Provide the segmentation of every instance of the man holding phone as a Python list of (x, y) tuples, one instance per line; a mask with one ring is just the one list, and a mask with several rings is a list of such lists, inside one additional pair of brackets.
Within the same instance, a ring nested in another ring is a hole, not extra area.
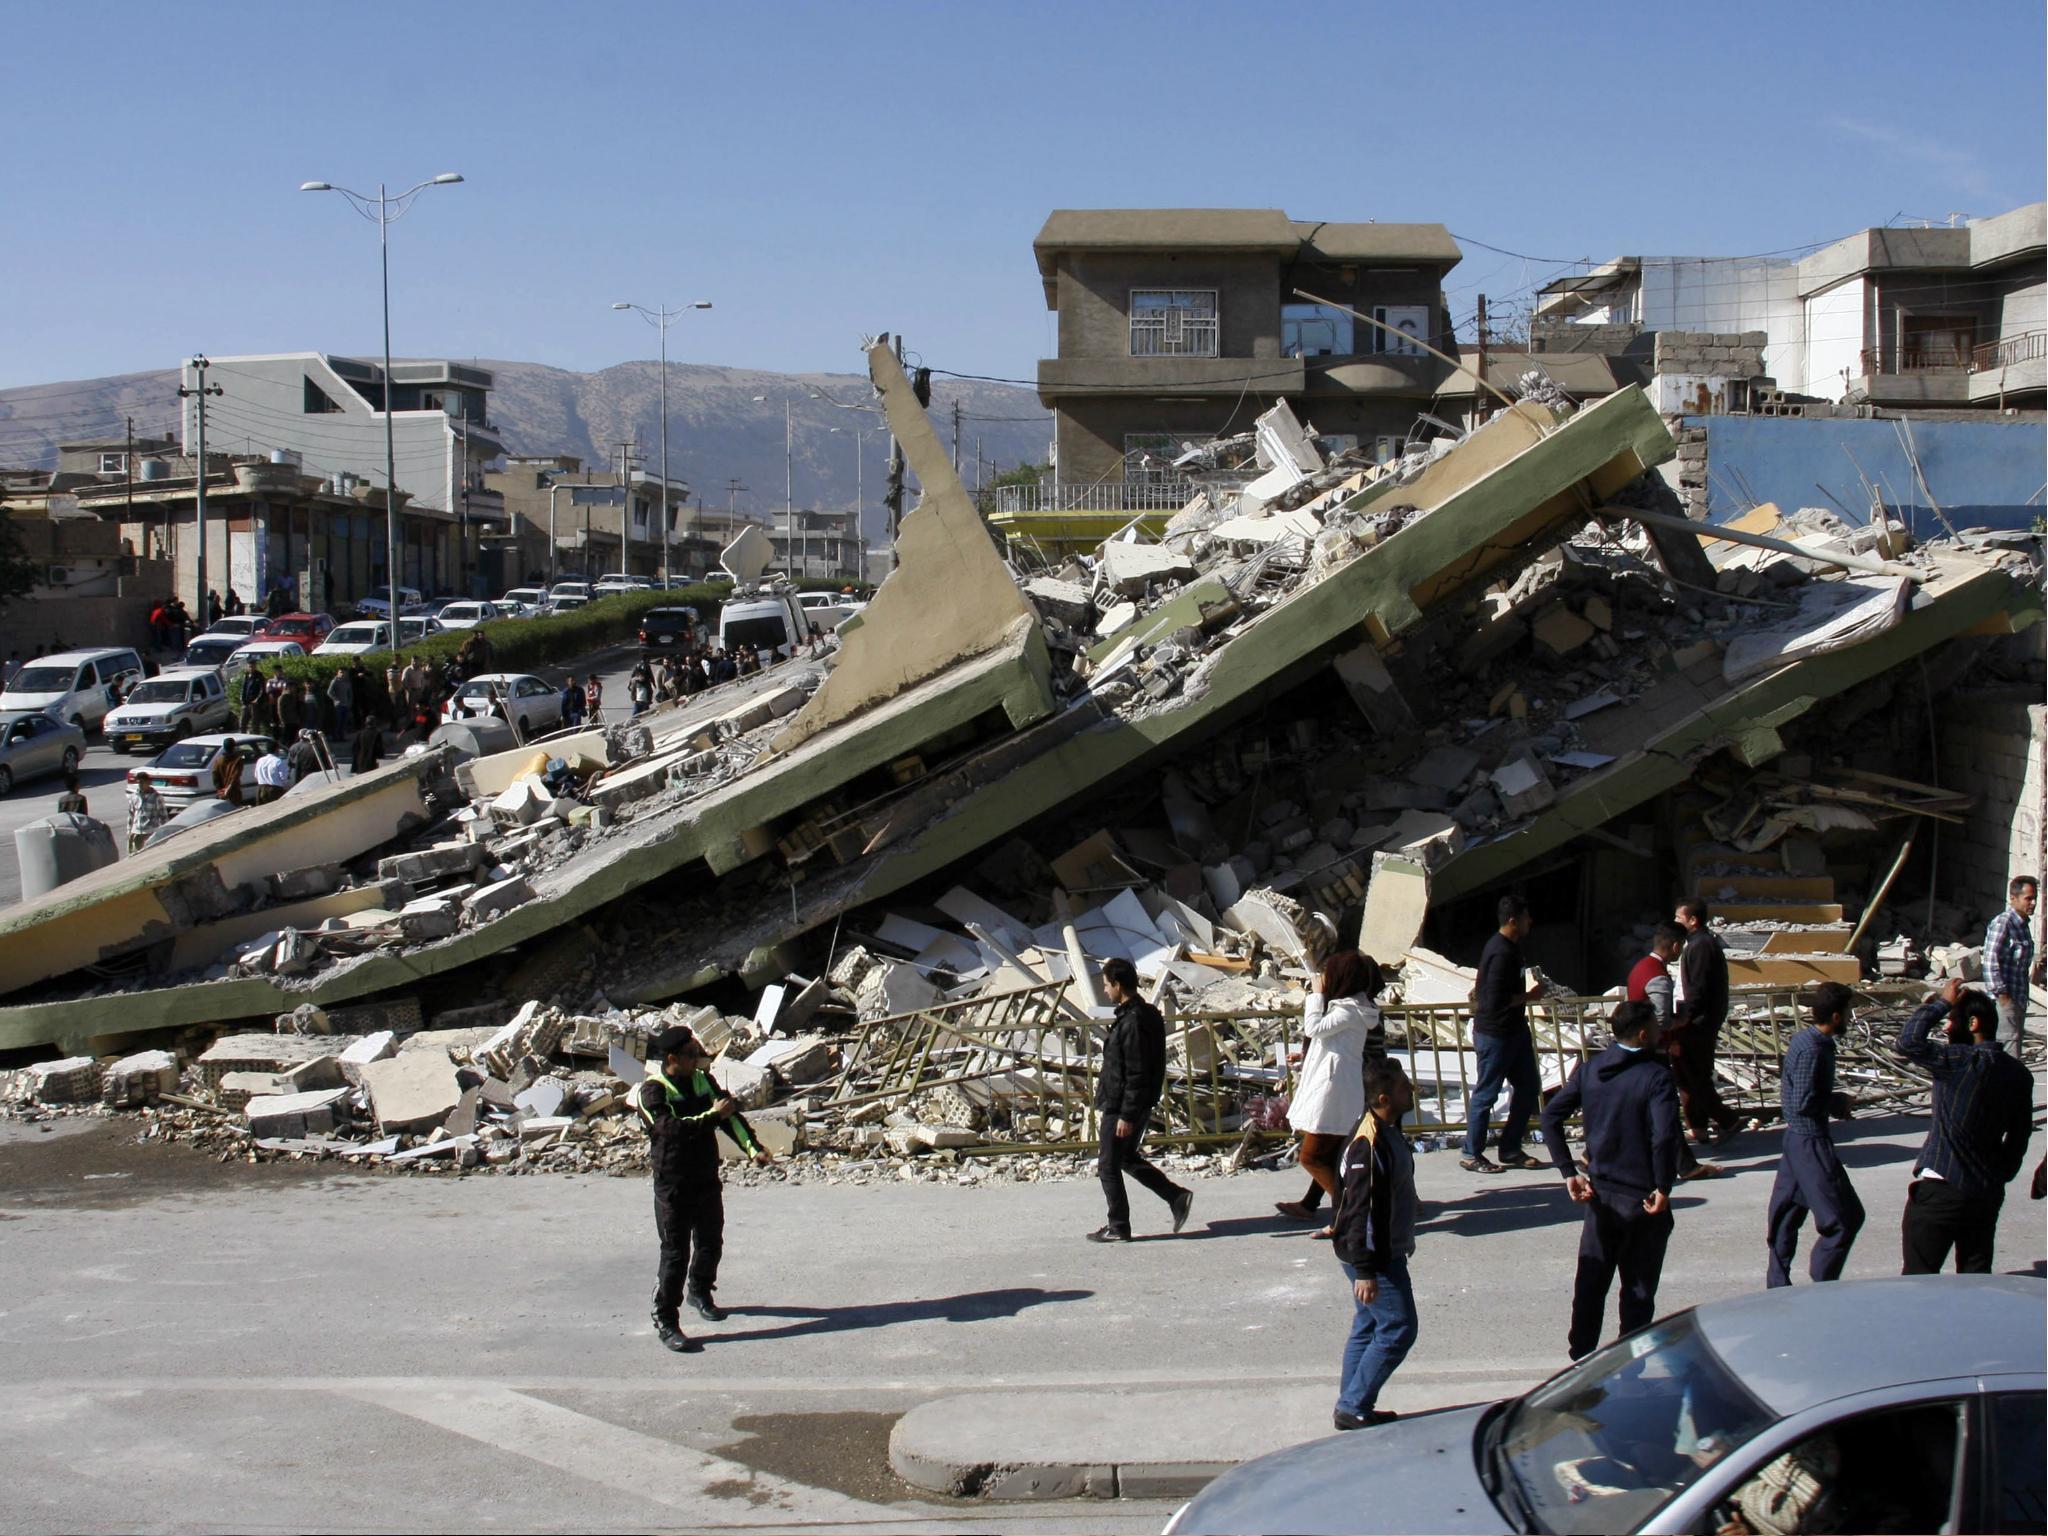
[(754, 1138), (734, 1099), (718, 1088), (708, 1074), (709, 1056), (690, 1029), (672, 1026), (653, 1040), (648, 1077), (635, 1093), (634, 1102), (648, 1128), (660, 1258), (653, 1314), (656, 1335), (671, 1352), (693, 1352), (702, 1347), (680, 1332), (678, 1311), (684, 1299), (705, 1320), (721, 1321), (726, 1315), (713, 1298), (722, 1250), (723, 1214), (716, 1134), (721, 1125), (758, 1165), (772, 1161)]

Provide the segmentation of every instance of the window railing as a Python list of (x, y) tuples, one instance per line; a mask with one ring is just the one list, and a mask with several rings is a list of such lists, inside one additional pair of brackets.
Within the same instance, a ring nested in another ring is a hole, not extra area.
[(1219, 333), (1217, 317), (1188, 316), (1176, 310), (1157, 310), (1132, 315), (1131, 320), (1131, 356), (1138, 357), (1180, 356), (1218, 357)]
[(1972, 351), (1967, 345), (1952, 337), (1931, 336), (1919, 338), (1908, 338), (1903, 344), (1863, 350), (1862, 370), (1865, 375), (1898, 374), (1919, 372), (1960, 371), (1971, 365)]
[(1050, 512), (1123, 512), (1178, 511), (1204, 487), (1194, 482), (1176, 481), (1115, 481), (1087, 484), (1043, 483), (1037, 485), (997, 487), (996, 509), (999, 514)]
[(2048, 357), (2048, 330), (2036, 329), (1983, 344), (1973, 350), (1970, 360), (1971, 372), (1988, 372), (2022, 362)]

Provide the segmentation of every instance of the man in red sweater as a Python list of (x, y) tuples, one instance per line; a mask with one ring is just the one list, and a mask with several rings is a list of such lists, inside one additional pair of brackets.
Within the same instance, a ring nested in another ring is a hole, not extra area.
[[(1675, 1030), (1675, 985), (1668, 966), (1683, 951), (1687, 933), (1678, 923), (1667, 921), (1656, 925), (1650, 953), (1636, 962), (1627, 979), (1627, 996), (1630, 1001), (1647, 1001), (1656, 1012), (1660, 1039)], [(1726, 1171), (1718, 1165), (1701, 1162), (1691, 1148), (1690, 1139), (1680, 1138), (1678, 1178), (1685, 1181), (1716, 1177)]]

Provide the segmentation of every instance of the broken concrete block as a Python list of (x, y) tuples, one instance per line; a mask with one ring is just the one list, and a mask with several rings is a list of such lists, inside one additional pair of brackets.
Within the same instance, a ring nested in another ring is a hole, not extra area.
[(555, 810), (555, 800), (536, 777), (527, 776), (516, 780), (490, 803), (491, 814), (501, 823), (520, 826), (531, 825)]
[(913, 1138), (918, 1145), (933, 1150), (979, 1145), (985, 1138), (974, 1130), (958, 1126), (921, 1124), (912, 1128)]
[(403, 941), (410, 943), (421, 943), (448, 937), (460, 928), (461, 909), (455, 900), (445, 895), (414, 900), (398, 912), (397, 921)]
[(1597, 629), (1608, 633), (1613, 627), (1613, 612), (1611, 603), (1604, 597), (1598, 594), (1587, 595), (1582, 608), (1583, 617)]
[(285, 1094), (291, 1090), (286, 1075), (266, 1072), (237, 1071), (223, 1074), (214, 1092), (216, 1101), (221, 1107), (233, 1110), (241, 1109), (253, 1098)]
[(381, 880), (402, 880), (414, 883), (422, 883), (471, 873), (482, 865), (484, 849), (474, 842), (453, 842), (418, 851), (380, 859), (377, 876)]
[[(784, 1004), (778, 1025), (780, 1029), (801, 1030), (830, 997), (830, 988), (822, 977), (806, 981)], [(803, 978), (791, 978), (802, 982)]]
[(336, 1059), (346, 1081), (355, 1086), (361, 1086), (361, 1068), (371, 1062), (385, 1059), (396, 1053), (396, 1039), (394, 1033), (387, 1029), (366, 1036), (344, 1049)]
[(558, 1009), (529, 999), (512, 1018), (471, 1049), (471, 1059), (499, 1078), (509, 1080), (517, 1063), (524, 1057), (545, 1058), (554, 1052), (567, 1026), (567, 1019)]
[(301, 1064), (330, 1054), (355, 1042), (346, 1036), (306, 1037), (291, 1035), (242, 1033), (220, 1037), (194, 1064), (203, 1082), (210, 1088), (217, 1088), (225, 1072), (243, 1071), (285, 1074)]
[(293, 1092), (249, 1099), (244, 1110), (249, 1130), (257, 1137), (303, 1137), (331, 1132), (344, 1112), (342, 1104), (351, 1091), (345, 1087), (309, 1092)]
[(1097, 622), (1096, 631), (1098, 638), (1108, 639), (1128, 628), (1137, 621), (1141, 612), (1137, 604), (1125, 601), (1116, 603), (1104, 609)]
[(1531, 632), (1535, 642), (1555, 657), (1564, 657), (1582, 646), (1596, 634), (1595, 627), (1563, 604), (1559, 602), (1546, 609), (1533, 623)]
[(36, 1102), (55, 1105), (89, 1103), (99, 1098), (101, 1093), (100, 1069), (93, 1057), (79, 1056), (32, 1064), (25, 1072), (23, 1081), (29, 1097)]
[(856, 1006), (860, 1018), (864, 1021), (888, 1017), (934, 1006), (943, 998), (940, 989), (911, 966), (897, 962), (884, 961), (867, 975), (856, 995)]
[(744, 1059), (747, 1065), (772, 1069), (779, 1076), (793, 1085), (816, 1081), (831, 1072), (831, 1047), (821, 1036), (808, 1035), (787, 1039), (770, 1040), (757, 1048)]
[(1416, 723), (1412, 710), (1398, 688), (1377, 648), (1369, 642), (1332, 659), (1332, 667), (1361, 714), (1381, 735), (1392, 735), (1414, 730)]
[(464, 1096), (454, 1068), (445, 1051), (417, 1050), (361, 1065), (358, 1070), (379, 1129), (387, 1132), (415, 1130), (442, 1124)]
[(317, 1092), (350, 1086), (337, 1056), (322, 1056), (297, 1066), (283, 1076), (291, 1092)]
[(538, 1116), (526, 1119), (520, 1124), (519, 1133), (522, 1140), (532, 1140), (551, 1135), (566, 1134), (574, 1130), (579, 1123), (574, 1116)]
[(788, 992), (787, 985), (775, 982), (764, 988), (753, 1016), (753, 1022), (761, 1034), (773, 1033)]
[[(787, 1157), (800, 1146), (798, 1129), (793, 1123), (777, 1118), (749, 1121), (749, 1129), (756, 1143), (773, 1158)], [(734, 1162), (747, 1160), (748, 1155), (742, 1150), (722, 1126), (715, 1135), (721, 1160)]]
[(558, 1116), (568, 1096), (568, 1085), (560, 1079), (551, 1076), (540, 1078), (513, 1097), (513, 1104), (531, 1117), (542, 1118)]
[(535, 894), (529, 882), (523, 876), (512, 876), (478, 888), (465, 897), (463, 909), (466, 916), (476, 922), (485, 922), (533, 899)]
[(1490, 777), (1505, 815), (1514, 819), (1532, 815), (1551, 804), (1556, 799), (1556, 792), (1546, 772), (1533, 752), (1526, 752), (1496, 768)]
[(1257, 877), (1257, 872), (1251, 861), (1238, 854), (1221, 864), (1204, 867), (1203, 873), (1204, 884), (1216, 909), (1222, 911), (1235, 904), (1253, 884)]
[(1025, 594), (1033, 600), (1043, 614), (1056, 619), (1078, 631), (1086, 631), (1093, 616), (1093, 606), (1088, 590), (1080, 585), (1045, 576), (1029, 578), (1021, 585)]
[(1240, 931), (1258, 936), (1269, 949), (1296, 961), (1307, 961), (1310, 947), (1304, 932), (1307, 914), (1299, 904), (1269, 888), (1262, 888), (1248, 892), (1223, 913), (1223, 923)]
[(1398, 965), (1419, 938), (1429, 905), (1429, 873), (1424, 863), (1402, 854), (1376, 854), (1364, 904), (1358, 948), (1384, 966)]
[[(1407, 773), (1411, 782), (1448, 792), (1457, 791), (1480, 764), (1480, 755), (1466, 748), (1450, 745), (1439, 745), (1427, 752)], [(1396, 807), (1372, 807), (1376, 809), (1391, 809)]]
[(731, 1057), (720, 1057), (712, 1063), (708, 1072), (721, 1091), (735, 1099), (744, 1111), (765, 1106), (774, 1095), (774, 1077), (767, 1067)]
[(479, 1086), (465, 1089), (454, 1108), (443, 1123), (438, 1134), (450, 1136), (468, 1136), (477, 1130), (482, 1101), (481, 1090)]
[(102, 1097), (107, 1106), (118, 1108), (137, 1108), (155, 1103), (163, 1092), (176, 1092), (179, 1081), (179, 1071), (176, 1059), (169, 1051), (152, 1050), (132, 1054), (114, 1063), (105, 1070)]
[(1126, 597), (1141, 596), (1153, 583), (1190, 581), (1196, 574), (1196, 568), (1191, 558), (1165, 546), (1133, 543), (1119, 540), (1103, 545), (1097, 574), (1108, 586)]

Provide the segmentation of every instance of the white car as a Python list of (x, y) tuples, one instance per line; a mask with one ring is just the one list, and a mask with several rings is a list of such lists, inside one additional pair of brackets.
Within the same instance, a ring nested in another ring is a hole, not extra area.
[(645, 579), (615, 572), (601, 577), (591, 587), (591, 596), (608, 596), (633, 591), (652, 590), (653, 584)]
[(555, 584), (549, 589), (548, 598), (551, 605), (559, 608), (566, 599), (578, 599), (586, 601), (592, 596), (590, 584), (578, 580), (565, 580)]
[(827, 592), (804, 592), (799, 594), (798, 601), (806, 619), (823, 634), (831, 634), (846, 619), (866, 605), (849, 596)]
[(224, 636), (238, 636), (245, 640), (261, 637), (266, 633), (271, 621), (267, 616), (260, 614), (243, 614), (231, 616), (225, 616), (208, 628), (200, 638)]
[(591, 597), (580, 595), (565, 595), (553, 599), (552, 610), (556, 613), (572, 612), (587, 606), (592, 601)]
[(244, 643), (232, 654), (240, 668), (295, 657), (307, 655), (305, 648), (296, 640), (275, 640), (266, 638)]
[(238, 654), (250, 642), (240, 635), (208, 633), (191, 640), (181, 662), (183, 668), (203, 668), (219, 671), (225, 683), (231, 683), (249, 664), (249, 659)]
[(520, 587), (506, 592), (498, 601), (498, 606), (511, 616), (520, 617), (534, 617), (544, 612), (548, 604), (548, 590), (541, 587)]
[(231, 725), (232, 711), (220, 670), (207, 667), (177, 667), (135, 685), (104, 721), (104, 738), (113, 751), (122, 754), (141, 749), (153, 750), (174, 741)]
[(212, 767), (226, 742), (232, 739), (240, 745), (244, 761), (241, 780), (246, 800), (254, 801), (256, 760), (276, 750), (278, 745), (269, 737), (229, 732), (196, 736), (172, 744), (151, 761), (127, 773), (127, 789), (132, 799), (135, 774), (147, 772), (160, 795), (174, 811), (213, 797)]
[(483, 623), (492, 622), (511, 616), (497, 604), (489, 601), (460, 601), (447, 604), (438, 614), (437, 621), (443, 631), (472, 629)]
[(313, 655), (360, 655), (375, 651), (391, 650), (391, 631), (388, 622), (372, 620), (354, 620), (335, 628), (314, 650)]
[[(379, 588), (372, 594), (358, 600), (355, 605), (359, 613), (367, 617), (387, 618), (389, 606), (389, 588)], [(424, 606), (423, 596), (418, 590), (400, 586), (397, 591), (401, 615), (416, 613)]]
[(493, 715), (492, 702), (494, 694), (503, 710), (503, 717), (515, 725), (523, 740), (555, 730), (562, 724), (561, 690), (538, 677), (526, 674), (486, 673), (466, 680), (442, 706), (443, 723)]

